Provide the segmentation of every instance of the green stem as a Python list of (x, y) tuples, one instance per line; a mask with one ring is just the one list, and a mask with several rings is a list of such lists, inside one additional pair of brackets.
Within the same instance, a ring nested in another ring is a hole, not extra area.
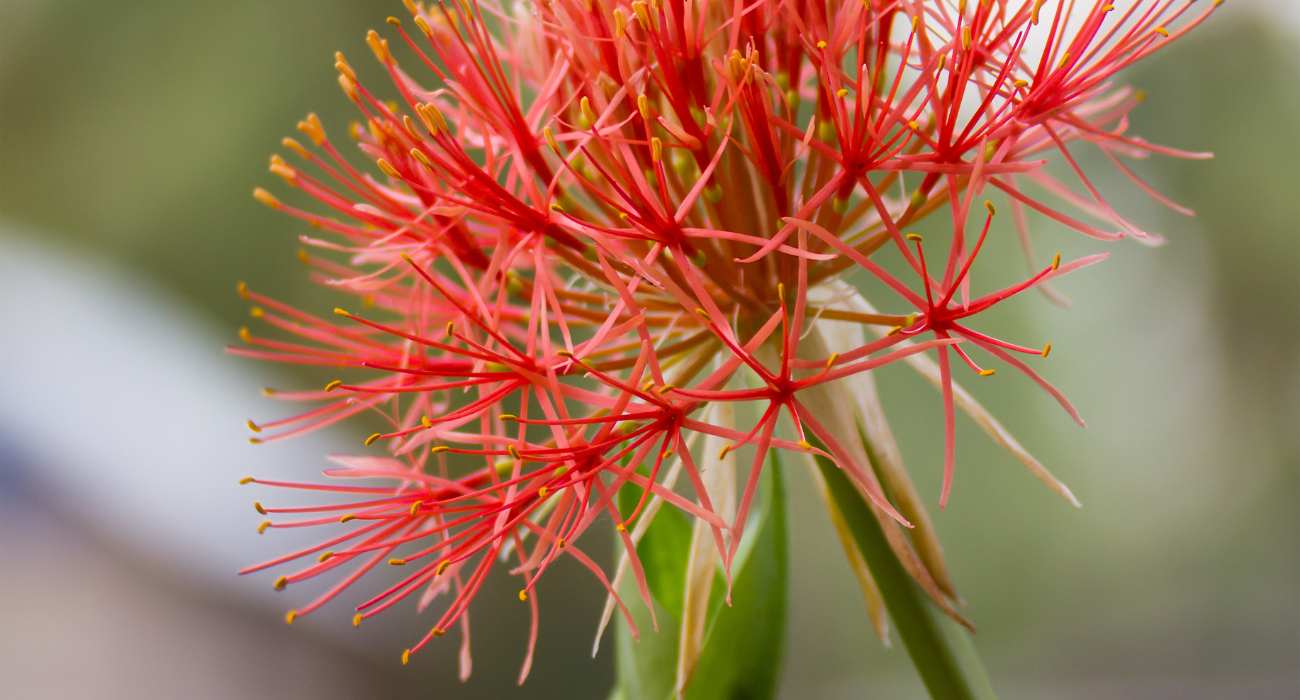
[(833, 462), (817, 455), (817, 463), (833, 497), (868, 566), (906, 649), (932, 698), (939, 700), (994, 700), (996, 696), (969, 633), (935, 606), (907, 573), (891, 549), (879, 523), (857, 488)]

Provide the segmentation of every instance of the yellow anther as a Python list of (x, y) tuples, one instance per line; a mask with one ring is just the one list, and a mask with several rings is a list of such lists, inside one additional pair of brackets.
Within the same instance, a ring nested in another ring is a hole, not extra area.
[(1043, 358), (1047, 358), (1051, 354), (1052, 348), (1052, 344), (1049, 342), (1045, 343), (1040, 353)]
[(827, 48), (828, 44), (825, 40), (818, 40), (815, 45), (819, 49), (823, 49), (823, 50)]
[(277, 154), (271, 156), (269, 171), (281, 178), (288, 184), (293, 185), (296, 183), (296, 171), (286, 163), (282, 157)]
[(408, 665), (411, 657), (412, 653), (410, 649), (406, 649), (402, 652), (401, 661), (402, 665)]
[(448, 126), (444, 116), (435, 104), (431, 103), (424, 103), (416, 106), (416, 112), (432, 135), (436, 136), (440, 133), (449, 131)]
[(341, 77), (346, 78), (352, 82), (357, 82), (357, 76), (354, 70), (350, 65), (341, 51), (335, 51), (335, 67), (339, 72)]
[(724, 459), (730, 451), (736, 449), (736, 445), (724, 445), (719, 451), (716, 459), (720, 460)]
[(549, 489), (545, 486), (540, 486), (537, 491), (539, 499), (545, 499), (549, 494)]
[(265, 189), (259, 187), (253, 190), (253, 197), (260, 203), (273, 209), (278, 209), (282, 206), (279, 200), (273, 195)]
[(1039, 14), (1041, 7), (1045, 4), (1046, 0), (1036, 0), (1031, 12), (1031, 23), (1035, 25), (1039, 22)]
[(921, 128), (918, 122), (914, 120), (910, 120), (906, 123), (910, 130), (917, 131)]
[(515, 414), (504, 413), (499, 416), (500, 420), (505, 421), (516, 421), (519, 419)]
[(363, 444), (368, 447), (381, 438), (382, 434), (377, 432), (371, 434), (365, 439)]
[(426, 415), (422, 415), (420, 419), (421, 426), (427, 429), (433, 427), (433, 423), (430, 417)]
[(638, 95), (636, 101), (638, 112), (643, 119), (649, 121), (651, 118), (649, 102), (648, 96), (643, 93)]
[(592, 108), (591, 103), (588, 97), (584, 96), (580, 100), (579, 105), (583, 128), (589, 128), (596, 123), (597, 116)]
[(254, 509), (260, 514), (266, 515), (267, 511), (263, 505), (259, 501), (254, 501), (253, 504)]
[(557, 548), (561, 550), (565, 548), (567, 544), (565, 538), (557, 538)]
[(271, 387), (263, 387), (261, 391), (264, 396), (269, 397), (274, 396), (277, 392), (277, 390)]
[(614, 38), (619, 39), (623, 38), (626, 32), (627, 16), (621, 7), (617, 7), (613, 10), (614, 28)]
[(273, 588), (278, 591), (279, 590), (283, 590), (286, 586), (288, 581), (286, 576), (280, 576), (273, 584)]
[(444, 560), (439, 562), (435, 570), (435, 576), (439, 576), (443, 574), (451, 562)]
[(246, 485), (255, 481), (255, 478), (251, 476), (245, 476), (238, 481), (239, 485)]
[(668, 383), (659, 387), (655, 392), (661, 395), (665, 394), (676, 388), (672, 383)]
[(519, 460), (520, 458), (519, 452), (517, 448), (514, 444), (507, 444), (507, 450), (508, 454), (515, 460)]
[(417, 500), (410, 505), (409, 512), (410, 517), (414, 517), (423, 506), (423, 501), (419, 501)]
[(378, 158), (376, 163), (380, 170), (390, 177), (400, 179), (401, 177), (400, 173), (397, 171), (393, 165), (383, 158)]
[(323, 125), (319, 117), (314, 113), (309, 113), (304, 119), (298, 122), (297, 129), (311, 140), (315, 146), (319, 146), (323, 144), (327, 138)]
[(784, 283), (778, 281), (777, 286), (777, 291), (778, 299), (782, 301), (786, 300), (785, 299), (785, 290)]
[(341, 307), (334, 307), (333, 312), (336, 315), (346, 317), (351, 317), (352, 315), (349, 311)]
[(969, 50), (972, 40), (971, 31), (969, 25), (963, 27), (961, 36), (962, 46), (963, 50)]
[(833, 352), (827, 359), (825, 365), (826, 369), (830, 369), (834, 365), (838, 359), (839, 355)]
[(815, 450), (812, 444), (806, 440), (800, 440), (797, 444), (800, 448), (809, 451)]
[(1017, 79), (1013, 81), (1013, 85), (1017, 88), (1024, 88), (1028, 86), (1029, 82), (1024, 79)]
[(254, 306), (249, 309), (250, 317), (257, 319), (262, 319), (265, 315), (265, 311), (262, 307), (258, 306)]
[(249, 292), (247, 284), (243, 281), (239, 281), (236, 286), (236, 290), (238, 295), (243, 299), (249, 299)]
[(318, 558), (318, 563), (324, 563), (330, 560), (335, 554), (331, 551), (325, 551), (320, 554)]
[(441, 628), (436, 627), (431, 630), (433, 636), (438, 637), (444, 636), (446, 631)]
[(288, 137), (284, 137), (281, 141), (282, 146), (292, 151), (301, 158), (309, 161), (312, 157), (311, 153), (297, 141), (295, 139)]
[(548, 126), (543, 128), (543, 137), (549, 147), (558, 154), (560, 152), (560, 148), (553, 131), (550, 126)]
[(1155, 28), (1155, 33), (1159, 34), (1164, 37), (1169, 37), (1169, 31), (1164, 26), (1160, 26)]
[(238, 332), (238, 336), (242, 342), (247, 343), (251, 343), (252, 339), (251, 331), (245, 326), (240, 328)]
[(323, 390), (326, 392), (332, 392), (343, 384), (342, 380), (338, 379), (334, 379), (326, 384)]
[[(381, 38), (377, 32), (373, 29), (368, 31), (366, 38), (367, 43), (379, 62), (386, 64), (390, 62), (392, 58), (391, 53), (389, 49), (387, 40)], [(388, 18), (396, 22), (396, 18)]]
[(258, 524), (257, 531), (259, 535), (264, 533), (266, 529), (270, 528), (272, 526), (272, 522), (270, 520), (265, 520)]
[(407, 561), (401, 558), (390, 558), (387, 563), (391, 566), (402, 566), (406, 565)]
[(310, 261), (310, 256), (306, 250), (302, 248), (299, 248), (296, 255), (299, 261), (304, 264), (308, 264)]
[(431, 447), (430, 452), (432, 454), (437, 454), (448, 451), (451, 449), (449, 446), (443, 445), (439, 445)]
[(910, 241), (916, 242), (920, 243), (923, 239), (920, 233), (910, 232), (905, 234), (905, 238)]
[(983, 369), (978, 372), (979, 376), (984, 377), (992, 376), (996, 374), (996, 370), (992, 368)]
[(454, 322), (448, 321), (445, 326), (445, 336), (449, 338), (453, 336), (455, 330), (455, 326)]
[(363, 615), (359, 613), (353, 615), (352, 622), (353, 627), (359, 627), (363, 619)]
[(347, 514), (340, 517), (339, 521), (342, 525), (352, 521), (357, 519), (358, 516), (354, 514)]
[(1055, 271), (1059, 269), (1061, 261), (1061, 255), (1058, 251), (1054, 256), (1051, 268), (1052, 271)]
[(286, 624), (292, 625), (296, 618), (298, 614), (296, 610), (289, 610), (284, 617)]
[(647, 3), (643, 0), (634, 0), (631, 4), (633, 12), (639, 23), (647, 30), (653, 28), (652, 19), (647, 8)]
[(848, 89), (843, 87), (838, 89), (835, 93), (837, 97), (842, 98), (846, 97), (849, 93)]
[(256, 424), (253, 420), (250, 419), (246, 421), (247, 428), (254, 432), (261, 432), (261, 427)]
[(526, 590), (522, 589), (518, 593), (518, 598), (520, 602), (527, 602), (528, 598), (528, 594)]
[(657, 163), (661, 162), (663, 148), (662, 141), (657, 137), (652, 137), (650, 141), (652, 162)]
[(989, 200), (985, 200), (984, 205), (990, 216), (996, 215), (996, 208), (994, 204)]
[(626, 523), (621, 522), (616, 525), (616, 531), (621, 533), (626, 532), (627, 528)]
[(416, 160), (425, 166), (432, 169), (434, 166), (433, 162), (420, 148), (411, 148), (409, 152), (412, 158)]

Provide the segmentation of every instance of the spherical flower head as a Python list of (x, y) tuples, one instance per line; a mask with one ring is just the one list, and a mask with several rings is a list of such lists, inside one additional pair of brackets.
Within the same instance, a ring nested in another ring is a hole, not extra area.
[[(1099, 240), (1158, 240), (1111, 208), (1073, 155), (1078, 148), (1097, 149), (1121, 174), (1171, 207), (1124, 162), (1154, 153), (1198, 156), (1152, 145), (1127, 133), (1127, 115), (1142, 96), (1113, 82), (1116, 72), (1164, 47), (1206, 18), (1218, 3), (987, 2), (701, 3), (596, 0), (506, 3), (405, 3), (410, 17), (366, 38), (389, 84), (372, 92), (342, 53), (336, 56), (339, 85), (360, 114), (347, 133), (367, 162), (360, 163), (310, 114), (271, 166), (302, 206), (258, 188), (255, 198), (310, 225), (300, 257), (319, 282), (358, 299), (328, 316), (308, 313), (239, 285), (266, 333), (243, 330), (235, 354), (266, 361), (337, 368), (340, 376), (316, 390), (267, 392), (306, 408), (274, 421), (249, 422), (254, 442), (270, 442), (367, 415), (385, 427), (365, 438), (363, 454), (333, 457), (325, 485), (249, 479), (263, 486), (313, 491), (333, 499), (315, 506), (265, 507), (259, 532), (289, 527), (328, 526), (328, 540), (246, 570), (296, 565), (275, 587), (328, 575), (338, 583), (286, 617), (291, 622), (352, 591), (377, 568), (400, 568), (399, 580), (355, 604), (355, 625), (412, 597), (421, 610), (441, 600), (433, 625), (401, 655), (404, 663), (445, 631), (462, 628), (462, 672), (468, 673), (468, 610), (493, 567), (517, 575), (536, 639), (538, 578), (563, 557), (590, 569), (631, 624), (620, 590), (627, 575), (648, 605), (650, 596), (635, 545), (661, 506), (681, 509), (706, 527), (724, 573), (735, 559), (768, 455), (773, 450), (833, 459), (891, 527), (916, 529), (892, 544), (926, 591), (952, 615), (955, 597), (927, 519), (904, 473), (874, 464), (857, 439), (870, 373), (886, 364), (910, 363), (940, 387), (945, 441), (941, 506), (948, 500), (955, 467), (954, 415), (960, 407), (1056, 491), (1074, 500), (953, 378), (962, 365), (978, 378), (1006, 366), (1036, 381), (1082, 423), (1068, 401), (1034, 369), (1052, 347), (999, 339), (979, 330), (979, 314), (1027, 291), (1104, 258), (1038, 261), (1030, 248), (1030, 211)], [(976, 292), (974, 263), (989, 236), (1018, 234), (1032, 272), (1020, 282)], [(624, 552), (612, 577), (578, 543), (591, 527), (613, 528)], [(845, 279), (872, 276), (888, 293), (871, 303)], [(721, 493), (709, 476), (725, 468), (739, 473), (737, 493)], [(910, 231), (931, 215), (948, 230), (931, 242)], [(634, 509), (620, 511), (615, 495), (624, 488), (640, 494)], [(1049, 159), (1065, 163), (1066, 180), (1043, 169)]]

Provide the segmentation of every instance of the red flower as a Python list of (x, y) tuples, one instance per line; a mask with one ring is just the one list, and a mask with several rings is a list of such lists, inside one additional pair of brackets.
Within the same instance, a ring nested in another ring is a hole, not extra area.
[[(249, 572), (305, 560), (276, 587), (325, 574), (337, 585), (288, 617), (312, 613), (380, 566), (402, 566), (405, 577), (356, 604), (356, 623), (414, 596), (421, 609), (444, 594), (450, 602), (402, 659), (458, 624), (468, 645), (467, 609), (495, 563), (518, 575), (537, 630), (536, 581), (565, 555), (588, 567), (618, 600), (616, 585), (578, 545), (588, 528), (613, 522), (643, 597), (649, 597), (630, 528), (666, 501), (708, 525), (725, 571), (733, 560), (768, 450), (818, 452), (833, 458), (883, 514), (910, 525), (827, 415), (845, 409), (808, 398), (852, 376), (931, 350), (937, 351), (947, 433), (942, 504), (948, 499), (954, 463), (952, 352), (981, 376), (980, 353), (1029, 375), (1078, 417), (1065, 399), (1018, 356), (1049, 353), (978, 332), (979, 312), (1104, 256), (1042, 266), (1024, 282), (972, 299), (972, 267), (987, 236), (1003, 233), (990, 202), (974, 241), (966, 228), (973, 203), (991, 187), (1011, 199), (1016, 227), (1028, 247), (1024, 206), (1102, 240), (1149, 236), (1107, 205), (1071, 154), (1071, 144), (1091, 144), (1147, 190), (1121, 159), (1168, 152), (1126, 134), (1126, 116), (1139, 97), (1109, 82), (1117, 71), (1159, 49), (1210, 14), (1187, 16), (1192, 2), (1134, 2), (1124, 11), (1096, 1), (1069, 19), (1071, 3), (872, 0), (856, 3), (703, 3), (552, 0), (527, 12), (473, 0), (457, 5), (407, 3), (417, 31), (392, 18), (397, 44), (371, 32), (367, 41), (395, 88), (391, 102), (368, 90), (343, 55), (336, 57), (340, 86), (362, 115), (350, 134), (374, 168), (353, 165), (313, 114), (298, 124), (313, 148), (283, 140), (300, 165), (273, 155), (270, 170), (317, 205), (303, 210), (258, 188), (255, 197), (327, 234), (303, 236), (304, 260), (321, 283), (359, 298), (362, 309), (319, 318), (239, 286), (274, 337), (244, 331), (236, 354), (263, 360), (344, 368), (348, 375), (316, 391), (268, 392), (275, 398), (310, 406), (288, 418), (253, 424), (254, 442), (269, 442), (368, 413), (387, 426), (364, 441), (385, 448), (386, 456), (335, 457), (331, 486), (248, 480), (342, 497), (313, 508), (270, 508), (261, 529), (348, 524), (314, 547), (249, 568)], [(866, 271), (893, 292), (882, 314), (819, 291), (853, 270)], [(748, 466), (734, 513), (715, 507), (702, 473), (736, 452)], [(952, 222), (938, 262), (907, 229), (939, 210)], [(879, 339), (837, 347), (827, 345), (826, 323), (879, 328)], [(752, 405), (757, 419), (740, 425), (707, 419), (706, 404)], [(1075, 171), (1082, 194), (1041, 170), (1055, 153)], [(612, 496), (627, 484), (643, 493), (634, 511), (620, 514)], [(700, 454), (696, 435), (727, 441), (719, 454)], [(1027, 192), (1024, 180), (1039, 186), (1059, 204)], [(674, 490), (678, 473), (686, 475), (689, 497)], [(1108, 231), (1062, 208), (1116, 227)]]

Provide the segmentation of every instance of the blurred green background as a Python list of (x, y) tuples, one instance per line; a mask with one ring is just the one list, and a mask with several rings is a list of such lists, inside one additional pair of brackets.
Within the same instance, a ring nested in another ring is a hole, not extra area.
[[(532, 679), (511, 691), (522, 650), (523, 609), (490, 591), (475, 605), (475, 676), (460, 686), (451, 645), (424, 655), (411, 667), (398, 666), (396, 653), (422, 621), (396, 620), (361, 634), (316, 618), (285, 629), (268, 584), (236, 577), (186, 575), (197, 559), (231, 572), (255, 558), (252, 510), (163, 557), (167, 527), (115, 533), (116, 520), (99, 514), (125, 469), (138, 470), (166, 499), (248, 498), (230, 491), (215, 493), (181, 466), (197, 464), (189, 453), (175, 465), (105, 460), (101, 484), (62, 471), (69, 461), (22, 421), (51, 425), (77, 445), (146, 439), (176, 406), (155, 400), (148, 365), (170, 359), (164, 346), (124, 359), (102, 356), (108, 336), (193, 333), (195, 376), (223, 376), (251, 399), (268, 376), (219, 353), (247, 311), (232, 290), (240, 278), (311, 309), (333, 304), (293, 262), (298, 227), (250, 198), (251, 187), (266, 183), (265, 158), (309, 109), (339, 130), (353, 116), (337, 89), (331, 55), (345, 50), (365, 76), (377, 76), (362, 40), (399, 3), (281, 0), (218, 3), (0, 0), (0, 241), (11, 273), (4, 282), (2, 354), (49, 350), (50, 363), (10, 370), (39, 378), (42, 397), (11, 390), (0, 396), (0, 544), (13, 553), (0, 580), (0, 681), (19, 697), (228, 697), (251, 692), (357, 698), (398, 692), (463, 697), (602, 697), (612, 680), (612, 653), (588, 653), (602, 596), (576, 565), (543, 586), (542, 639)], [(1159, 209), (1122, 181), (1101, 181), (1123, 213), (1167, 235), (1170, 244), (1156, 250), (1128, 244), (1104, 248), (1036, 222), (1039, 251), (1071, 254), (1110, 250), (1112, 259), (1061, 285), (1075, 305), (1067, 311), (1028, 296), (992, 321), (1007, 338), (1050, 339), (1056, 348), (1046, 374), (1074, 399), (1090, 427), (1081, 432), (1030, 384), (1009, 373), (974, 387), (979, 398), (1072, 488), (1085, 504), (1072, 511), (1029, 477), (969, 424), (959, 424), (959, 471), (951, 505), (936, 516), (978, 643), (1005, 698), (1300, 697), (1300, 70), (1296, 25), (1284, 3), (1233, 3), (1200, 31), (1127, 77), (1152, 94), (1135, 115), (1135, 132), (1174, 147), (1215, 151), (1209, 163), (1154, 159), (1139, 166), (1157, 186), (1199, 212), (1194, 220)], [(802, 471), (790, 478), (795, 564), (783, 695), (791, 698), (921, 697), (902, 648), (884, 649), (870, 634), (861, 599)], [(886, 403), (923, 493), (938, 495), (938, 397), (902, 367), (882, 373)], [(137, 372), (140, 433), (107, 432), (98, 421), (58, 426), (60, 412), (86, 403), (113, 412), (117, 396), (83, 396), (87, 376)], [(38, 290), (52, 287), (118, 304), (127, 320), (104, 329), (73, 325)], [(219, 464), (223, 485), (253, 467), (277, 465), (277, 452), (235, 453), (244, 462)], [(114, 285), (132, 287), (191, 323), (106, 297)], [(1010, 280), (1021, 268), (1010, 234), (992, 242)], [(246, 408), (207, 407), (204, 420), (241, 423)], [(116, 280), (76, 293), (96, 273)], [(209, 400), (200, 382), (189, 395), (196, 404)]]

